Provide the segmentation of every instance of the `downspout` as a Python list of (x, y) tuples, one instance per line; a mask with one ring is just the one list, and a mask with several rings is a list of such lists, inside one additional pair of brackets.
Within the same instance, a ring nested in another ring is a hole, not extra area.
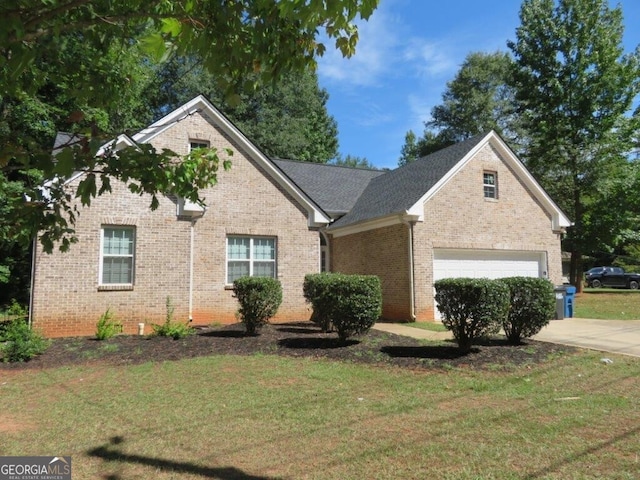
[(31, 273), (29, 297), (28, 320), (28, 326), (31, 330), (32, 327), (33, 311), (33, 296), (35, 281), (35, 268), (37, 245), (37, 236), (35, 236), (32, 243)]
[(415, 273), (414, 250), (414, 240), (413, 229), (415, 222), (410, 220), (408, 223), (408, 243), (409, 265), (410, 296), (410, 315), (412, 322), (416, 322), (415, 301)]
[(196, 219), (192, 219), (190, 223), (190, 250), (189, 273), (189, 306), (188, 308), (189, 322), (193, 322), (193, 281), (194, 259), (194, 249), (195, 227)]

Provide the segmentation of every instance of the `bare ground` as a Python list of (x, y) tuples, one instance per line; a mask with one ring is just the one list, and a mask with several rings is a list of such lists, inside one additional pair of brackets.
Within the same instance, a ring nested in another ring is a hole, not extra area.
[(514, 346), (508, 345), (502, 336), (482, 341), (469, 354), (462, 354), (453, 341), (428, 342), (374, 330), (341, 344), (335, 333), (322, 333), (318, 327), (308, 321), (295, 323), (266, 325), (256, 336), (246, 336), (242, 323), (212, 328), (198, 328), (194, 334), (179, 340), (154, 336), (136, 336), (120, 335), (102, 342), (90, 337), (78, 337), (54, 339), (45, 353), (27, 362), (21, 363), (0, 363), (0, 372), (53, 368), (64, 366), (84, 364), (125, 365), (149, 362), (175, 361), (179, 359), (215, 355), (243, 355), (266, 354), (294, 357), (320, 358), (347, 362), (394, 366), (415, 369), (449, 368), (454, 367), (477, 369), (511, 369), (522, 366), (543, 363), (555, 356), (574, 352), (574, 348), (526, 339), (522, 345)]

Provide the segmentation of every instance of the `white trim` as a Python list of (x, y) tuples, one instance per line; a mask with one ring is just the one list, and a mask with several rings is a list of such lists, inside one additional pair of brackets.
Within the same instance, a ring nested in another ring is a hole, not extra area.
[(335, 227), (335, 229), (330, 229), (329, 232), (335, 238), (353, 234), (360, 233), (371, 230), (410, 222), (422, 221), (422, 218), (411, 214), (408, 211), (401, 214), (394, 214), (383, 217), (379, 217), (374, 219), (341, 227)]

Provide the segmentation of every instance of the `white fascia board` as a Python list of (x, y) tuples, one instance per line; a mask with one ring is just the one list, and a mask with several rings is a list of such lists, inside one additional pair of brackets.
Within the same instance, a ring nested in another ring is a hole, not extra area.
[(552, 220), (552, 231), (560, 231), (572, 225), (569, 219), (560, 209), (511, 150), (495, 132), (491, 131), (464, 157), (445, 175), (417, 201), (414, 205), (409, 208), (408, 213), (419, 216), (421, 221), (423, 219), (425, 202), (431, 198), (485, 146), (489, 143), (500, 152), (501, 156), (534, 196), (551, 216)]
[(420, 221), (423, 221), (416, 216), (407, 212), (398, 214), (394, 214), (367, 221), (344, 226), (345, 227), (330, 227), (326, 231), (335, 237), (340, 237), (364, 232), (395, 225), (404, 224)]
[[(122, 134), (115, 139), (111, 140), (100, 147), (96, 153), (96, 156), (100, 156), (105, 154), (107, 150), (117, 151), (121, 149), (126, 147), (135, 146), (135, 142), (131, 140), (131, 138), (124, 134)], [(64, 181), (64, 185), (70, 184), (77, 179), (85, 174), (86, 172), (81, 170), (81, 171), (74, 172), (71, 176)]]
[(132, 137), (135, 142), (146, 143), (179, 121), (198, 112), (203, 113), (215, 120), (216, 125), (220, 127), (226, 134), (235, 139), (240, 146), (286, 191), (308, 211), (308, 227), (319, 227), (328, 225), (331, 221), (330, 217), (317, 207), (313, 201), (302, 191), (298, 188), (236, 127), (223, 115), (203, 96), (199, 95)]

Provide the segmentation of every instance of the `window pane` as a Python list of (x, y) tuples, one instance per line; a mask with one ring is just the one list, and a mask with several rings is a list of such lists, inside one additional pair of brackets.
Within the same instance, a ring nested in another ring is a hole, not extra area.
[(109, 257), (104, 259), (103, 264), (102, 284), (132, 284), (133, 260), (131, 257), (124, 258), (114, 257)]
[(258, 277), (268, 277), (275, 278), (275, 262), (254, 262), (253, 276)]
[(232, 237), (228, 237), (228, 248), (227, 253), (228, 259), (233, 260), (237, 259), (246, 260), (250, 258), (250, 238)]
[(484, 176), (484, 184), (487, 185), (495, 185), (495, 175), (490, 173), (485, 173)]
[(228, 272), (227, 283), (230, 284), (235, 280), (241, 277), (250, 275), (250, 262), (246, 261), (229, 261), (228, 264)]
[(254, 239), (254, 260), (275, 260), (275, 239), (258, 239)]
[(134, 230), (129, 228), (104, 228), (104, 242), (103, 253), (107, 255), (133, 255), (134, 247)]

